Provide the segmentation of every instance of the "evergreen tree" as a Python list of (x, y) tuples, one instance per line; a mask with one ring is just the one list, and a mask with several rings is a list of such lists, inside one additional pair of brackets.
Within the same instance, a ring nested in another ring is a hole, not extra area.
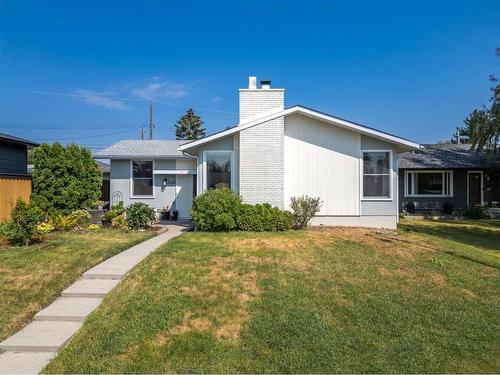
[(180, 140), (182, 139), (189, 140), (193, 140), (201, 138), (205, 136), (205, 131), (206, 129), (202, 127), (203, 123), (204, 123), (199, 116), (195, 114), (192, 108), (188, 108), (186, 112), (177, 122), (175, 126), (176, 128), (176, 139)]
[(74, 210), (92, 206), (101, 194), (102, 174), (88, 149), (72, 144), (65, 147), (58, 143), (51, 144), (42, 144), (34, 150), (34, 164), (32, 201), (45, 212), (59, 212), (68, 213)]
[[(483, 109), (477, 109), (468, 115), (464, 121), (465, 126), (457, 128), (457, 132), (453, 136), (452, 141), (459, 143), (461, 138), (471, 143), (471, 149), (476, 150), (476, 152), (480, 152), (484, 149), (496, 152), (499, 146), (500, 136), (500, 85), (495, 75), (490, 75), (490, 81), (495, 82), (495, 86), (491, 89), (493, 93), (491, 100), (491, 106), (488, 107), (483, 105)], [(496, 53), (500, 58), (500, 48), (497, 47)]]

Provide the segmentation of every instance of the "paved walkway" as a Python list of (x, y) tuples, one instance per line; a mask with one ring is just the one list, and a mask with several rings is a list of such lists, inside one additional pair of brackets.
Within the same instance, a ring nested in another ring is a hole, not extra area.
[(16, 333), (0, 343), (0, 351), (4, 351), (0, 356), (0, 374), (38, 374), (79, 329), (88, 315), (99, 306), (104, 296), (112, 290), (126, 274), (154, 250), (167, 241), (190, 229), (190, 224), (179, 223), (167, 226), (167, 231), (128, 249), (108, 259), (85, 272), (82, 277), (63, 291), (61, 297), (35, 315), (35, 320)]

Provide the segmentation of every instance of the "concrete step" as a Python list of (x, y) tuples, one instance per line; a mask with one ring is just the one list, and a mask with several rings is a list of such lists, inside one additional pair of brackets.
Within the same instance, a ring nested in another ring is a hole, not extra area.
[(8, 351), (0, 354), (0, 374), (39, 374), (55, 355), (57, 353), (51, 352), (18, 352)]
[(88, 315), (102, 302), (102, 298), (86, 298), (64, 297), (58, 299), (35, 315), (35, 320), (52, 321), (64, 321), (83, 322)]
[(68, 341), (71, 337), (81, 326), (82, 322), (58, 321), (34, 321), (16, 333), (0, 343), (0, 349), (5, 351), (40, 352), (55, 352)]
[(62, 297), (94, 298), (102, 298), (114, 288), (121, 281), (118, 279), (80, 279), (66, 289), (62, 293)]

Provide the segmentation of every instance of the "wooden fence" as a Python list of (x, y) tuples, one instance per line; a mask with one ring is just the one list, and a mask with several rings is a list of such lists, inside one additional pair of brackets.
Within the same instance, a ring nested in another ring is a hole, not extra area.
[(31, 194), (31, 177), (14, 177), (0, 176), (0, 221), (10, 218), (11, 211), (17, 199), (20, 198), (28, 202)]

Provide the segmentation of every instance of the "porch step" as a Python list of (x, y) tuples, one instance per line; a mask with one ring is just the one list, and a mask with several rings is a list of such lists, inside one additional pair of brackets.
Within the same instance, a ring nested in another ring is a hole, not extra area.
[(108, 293), (115, 287), (117, 286), (120, 281), (119, 279), (90, 279), (81, 279), (77, 281), (62, 292), (62, 297), (94, 298), (102, 298)]
[(57, 352), (57, 350), (68, 342), (71, 337), (81, 326), (83, 322), (61, 321), (34, 321), (25, 327), (5, 340), (0, 345), (0, 349), (5, 351), (38, 352)]
[(90, 313), (98, 307), (102, 300), (102, 298), (85, 298), (63, 297), (58, 299), (50, 305), (36, 314), (34, 318), (39, 321), (60, 321), (79, 322), (83, 322)]

